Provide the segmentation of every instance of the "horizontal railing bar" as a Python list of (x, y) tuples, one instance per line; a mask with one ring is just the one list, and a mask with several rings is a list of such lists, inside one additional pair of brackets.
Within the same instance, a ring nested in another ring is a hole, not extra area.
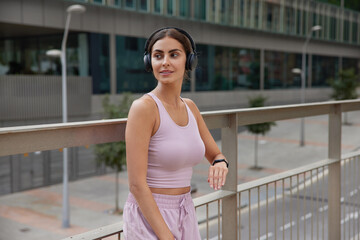
[(206, 116), (206, 112), (204, 113), (202, 113), (204, 120), (205, 121), (208, 128), (211, 129), (222, 128), (229, 127), (229, 119), (228, 114), (222, 115), (210, 115)]
[(265, 111), (269, 110), (284, 109), (292, 111), (301, 109), (305, 107), (313, 108), (324, 107), (332, 105), (338, 105), (340, 104), (346, 107), (342, 110), (343, 112), (348, 111), (355, 111), (360, 110), (360, 99), (356, 99), (354, 100), (329, 101), (311, 103), (297, 104), (281, 105), (264, 107), (254, 108), (248, 108), (234, 109), (226, 110), (208, 111), (201, 113), (205, 117), (210, 116), (221, 115), (238, 113), (242, 113), (243, 114), (248, 112), (259, 111)]
[[(71, 147), (83, 146), (102, 143), (120, 141), (124, 139), (126, 123), (127, 119), (118, 119), (64, 123), (14, 127), (0, 128), (0, 156), (4, 156), (18, 154)], [(206, 112), (202, 113), (206, 123), (210, 129), (219, 128), (225, 128), (229, 126), (229, 115), (234, 114), (238, 114), (238, 125), (243, 125), (302, 117), (328, 114), (330, 110), (330, 106), (341, 104), (343, 111), (351, 111), (360, 110), (360, 100), (347, 100), (343, 101), (334, 101), (318, 103), (266, 107), (216, 111)]]
[(257, 111), (251, 111), (242, 113), (242, 112), (238, 113), (238, 125), (247, 125), (257, 123), (270, 122), (282, 120), (292, 119), (312, 116), (323, 115), (328, 114), (330, 109), (330, 105), (317, 105), (313, 106), (304, 106), (300, 108), (296, 107), (288, 108), (264, 108)]
[(126, 124), (127, 120), (127, 118), (122, 118), (120, 119), (114, 119), (100, 120), (88, 121), (74, 122), (62, 123), (44, 124), (36, 125), (24, 126), (6, 127), (0, 128), (0, 134), (13, 133), (20, 133), (29, 132), (27, 133), (35, 132), (51, 130), (55, 130), (71, 128), (82, 127), (92, 127), (96, 126), (109, 125)]
[(0, 156), (4, 156), (16, 154), (21, 154), (30, 152), (50, 150), (70, 147), (83, 146), (102, 143), (120, 141), (124, 140), (126, 123), (126, 120), (109, 121), (105, 120), (93, 123), (65, 123), (61, 124), (44, 125), (42, 129), (40, 128), (41, 124), (33, 127), (23, 127), (22, 131), (15, 128), (10, 128), (2, 129), (0, 133)]
[(203, 196), (198, 197), (194, 199), (193, 198), (194, 205), (195, 207), (199, 207), (206, 204), (222, 199), (226, 197), (232, 196), (236, 194), (236, 192), (229, 191), (225, 190), (221, 190), (207, 194)]
[(352, 158), (358, 156), (360, 156), (360, 150), (358, 151), (356, 151), (342, 154), (341, 156), (341, 160), (346, 160), (344, 159)]
[(64, 240), (86, 240), (103, 238), (119, 233), (123, 228), (123, 224), (124, 223), (120, 222), (118, 223), (117, 223), (105, 226), (83, 233), (76, 235), (63, 239)]
[(254, 188), (263, 186), (267, 184), (271, 183), (291, 177), (308, 171), (326, 166), (336, 162), (340, 160), (335, 160), (327, 159), (325, 160), (319, 161), (315, 163), (310, 164), (297, 168), (293, 169), (280, 173), (269, 176), (259, 179), (251, 181), (238, 185), (237, 190), (237, 192), (241, 192), (249, 190)]

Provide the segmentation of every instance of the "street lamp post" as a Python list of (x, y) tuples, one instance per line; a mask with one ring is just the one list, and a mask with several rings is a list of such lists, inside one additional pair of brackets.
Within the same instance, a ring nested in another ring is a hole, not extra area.
[[(46, 55), (54, 57), (60, 57), (62, 66), (62, 117), (63, 123), (66, 123), (68, 119), (67, 116), (67, 88), (66, 53), (66, 45), (68, 34), (71, 17), (71, 13), (82, 13), (86, 11), (86, 9), (84, 6), (75, 4), (77, 5), (72, 5), (67, 8), (67, 15), (64, 33), (61, 47), (61, 51), (55, 49), (47, 51)], [(63, 188), (62, 211), (62, 228), (69, 228), (70, 224), (69, 216), (70, 216), (69, 206), (68, 183), (68, 153), (67, 148), (63, 148)]]
[[(311, 38), (313, 32), (318, 31), (322, 29), (322, 27), (318, 25), (314, 26), (313, 26), (308, 33), (307, 36), (306, 40), (302, 48), (302, 60), (301, 79), (301, 103), (305, 103), (305, 98), (306, 78), (306, 53), (308, 44)], [(300, 138), (300, 146), (304, 146), (305, 145), (304, 140), (304, 118), (301, 118)]]

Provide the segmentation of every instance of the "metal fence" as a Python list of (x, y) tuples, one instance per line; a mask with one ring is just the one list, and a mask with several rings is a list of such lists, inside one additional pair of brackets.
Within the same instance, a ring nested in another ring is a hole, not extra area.
[[(341, 101), (307, 104), (217, 111), (202, 113), (207, 125), (211, 129), (221, 128), (221, 136), (222, 150), (232, 166), (229, 170), (227, 181), (222, 190), (194, 199), (197, 211), (205, 211), (204, 223), (207, 227), (207, 233), (211, 229), (216, 229), (219, 238), (226, 239), (267, 239), (271, 236), (277, 239), (297, 239), (302, 235), (305, 239), (309, 234), (314, 239), (328, 239), (333, 240), (346, 239), (350, 236), (350, 232), (358, 232), (359, 221), (353, 222), (358, 219), (358, 213), (355, 209), (355, 193), (358, 189), (358, 179), (354, 168), (358, 167), (359, 154), (345, 158), (341, 162), (341, 112), (356, 111), (360, 110), (360, 100)], [(258, 123), (313, 116), (324, 115), (329, 115), (328, 140), (328, 159), (306, 166), (262, 179), (238, 185), (237, 157), (238, 153), (237, 131), (239, 126)], [(0, 129), (0, 156), (86, 145), (124, 140), (124, 133), (126, 125), (126, 119), (110, 120), (4, 128)], [(120, 223), (91, 231), (67, 239), (99, 239), (116, 235), (119, 239), (122, 227)], [(291, 236), (286, 235), (281, 229), (290, 228)], [(311, 225), (303, 224), (307, 219), (311, 219)], [(270, 219), (269, 212), (274, 212), (274, 219)], [(218, 228), (208, 227), (216, 222)], [(253, 226), (251, 219), (258, 219)], [(210, 217), (215, 210), (215, 218)], [(345, 216), (342, 223), (341, 216)], [(296, 219), (298, 224), (294, 223)]]
[[(63, 170), (63, 161), (62, 152), (59, 150), (50, 150), (48, 151), (38, 151), (27, 154), (20, 154), (0, 157), (0, 196), (7, 194), (46, 186), (62, 182)], [(69, 180), (71, 181), (92, 176), (108, 173), (114, 171), (106, 168), (104, 164), (98, 164), (92, 146), (74, 147), (69, 149)]]

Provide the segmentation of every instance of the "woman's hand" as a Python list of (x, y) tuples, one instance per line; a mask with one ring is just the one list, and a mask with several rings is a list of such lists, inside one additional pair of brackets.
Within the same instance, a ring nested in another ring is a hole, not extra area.
[(219, 162), (214, 165), (215, 166), (210, 166), (209, 169), (208, 177), (208, 181), (210, 185), (210, 187), (214, 189), (214, 190), (218, 190), (225, 184), (226, 178), (228, 171), (227, 164), (224, 162)]

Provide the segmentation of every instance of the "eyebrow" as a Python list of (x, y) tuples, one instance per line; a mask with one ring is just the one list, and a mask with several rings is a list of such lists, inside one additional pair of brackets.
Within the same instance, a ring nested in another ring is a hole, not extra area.
[[(182, 52), (182, 50), (180, 49), (173, 49), (168, 52), (170, 53), (178, 51)], [(153, 49), (153, 52), (157, 52), (164, 53), (164, 51), (159, 49), (155, 49), (154, 51)]]

